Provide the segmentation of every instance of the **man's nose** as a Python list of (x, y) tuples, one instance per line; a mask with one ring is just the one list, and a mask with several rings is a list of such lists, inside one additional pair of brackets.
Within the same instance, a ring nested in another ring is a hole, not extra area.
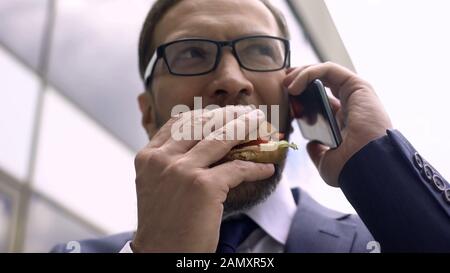
[(254, 90), (253, 84), (245, 76), (237, 60), (231, 51), (224, 48), (221, 59), (216, 69), (213, 73), (213, 80), (209, 86), (208, 92), (210, 97), (231, 104), (243, 98), (241, 97), (250, 96)]

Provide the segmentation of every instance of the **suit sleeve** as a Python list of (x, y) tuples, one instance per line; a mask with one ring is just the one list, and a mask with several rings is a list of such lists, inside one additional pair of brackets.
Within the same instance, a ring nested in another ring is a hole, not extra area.
[(382, 252), (450, 252), (450, 187), (447, 181), (424, 159), (420, 155), (401, 133), (395, 130), (388, 130), (387, 135), (371, 142), (360, 150), (346, 163), (339, 177), (340, 187), (367, 227), (374, 237), (380, 244)]
[(65, 245), (63, 244), (57, 244), (59, 245), (55, 245), (50, 251), (50, 253), (64, 253), (65, 251)]

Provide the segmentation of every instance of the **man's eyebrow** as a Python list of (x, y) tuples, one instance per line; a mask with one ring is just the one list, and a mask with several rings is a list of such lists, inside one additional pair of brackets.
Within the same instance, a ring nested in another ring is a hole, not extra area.
[(260, 31), (262, 32), (252, 32), (240, 35), (235, 36), (233, 39), (237, 39), (250, 36), (278, 36), (278, 34), (276, 34)]
[[(194, 34), (181, 34), (179, 35), (175, 35), (171, 37), (165, 41), (166, 43), (172, 41), (183, 39), (200, 39), (219, 40), (214, 38), (210, 36)], [(261, 32), (263, 31), (259, 32), (253, 32), (237, 35), (230, 39), (228, 40), (232, 40), (250, 36), (257, 36), (261, 35), (270, 36), (279, 36), (266, 32)]]

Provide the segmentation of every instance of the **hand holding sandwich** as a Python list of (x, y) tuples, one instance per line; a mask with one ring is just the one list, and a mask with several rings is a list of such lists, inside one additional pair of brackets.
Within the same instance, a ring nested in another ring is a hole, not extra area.
[[(195, 115), (194, 111), (184, 113), (176, 117), (171, 118), (152, 138), (148, 145), (138, 153), (135, 160), (138, 209), (138, 229), (132, 244), (133, 251), (138, 252), (214, 252), (217, 245), (223, 210), (223, 204), (230, 189), (244, 182), (255, 183), (259, 180), (266, 179), (274, 174), (274, 165), (269, 163), (257, 163), (249, 161), (236, 160), (232, 157), (238, 157), (239, 151), (229, 156), (230, 150), (244, 141), (232, 139), (228, 140), (220, 137), (226, 135), (232, 128), (245, 130), (246, 135), (256, 130), (265, 119), (264, 113), (251, 107), (237, 106), (232, 106), (214, 110), (200, 115)], [(171, 136), (171, 128), (174, 123), (179, 121), (190, 123), (193, 119), (202, 122), (225, 117), (223, 111), (231, 112), (236, 118), (226, 123), (223, 127), (217, 128), (208, 136), (201, 140), (174, 140)], [(269, 159), (267, 152), (263, 158)], [(216, 164), (220, 160), (225, 161), (220, 164)], [(279, 153), (276, 148), (272, 152)], [(282, 143), (283, 148), (287, 143)]]

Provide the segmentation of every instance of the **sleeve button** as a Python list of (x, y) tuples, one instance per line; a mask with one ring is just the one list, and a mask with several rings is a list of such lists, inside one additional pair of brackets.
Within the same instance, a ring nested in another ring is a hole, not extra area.
[(444, 192), (444, 196), (445, 198), (444, 199), (448, 202), (446, 203), (450, 204), (450, 188), (446, 189)]
[(434, 176), (433, 174), (432, 180), (433, 178), (433, 183), (436, 189), (440, 191), (445, 191), (446, 187), (445, 183), (440, 176), (435, 174)]
[(424, 169), (423, 175), (424, 175), (428, 182), (433, 182), (433, 171), (430, 165), (429, 165), (425, 163), (423, 166), (423, 171)]
[(414, 163), (414, 165), (420, 170), (422, 170), (424, 166), (423, 160), (421, 156), (417, 153), (419, 152), (415, 152), (414, 155), (414, 159), (413, 157)]

